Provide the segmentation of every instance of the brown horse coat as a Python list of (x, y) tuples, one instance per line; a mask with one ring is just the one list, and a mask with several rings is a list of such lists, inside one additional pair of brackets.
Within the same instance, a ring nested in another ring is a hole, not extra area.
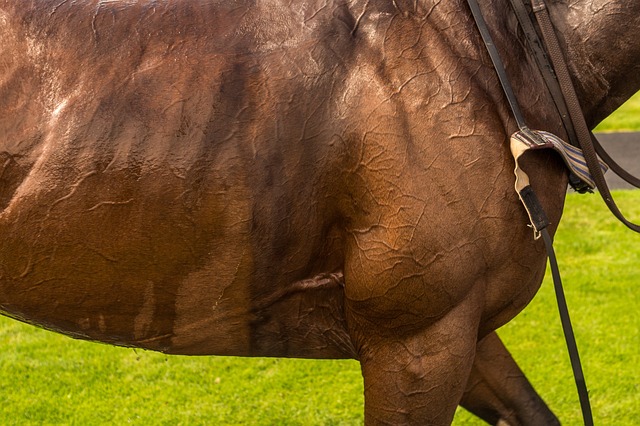
[[(470, 377), (479, 338), (489, 335), (488, 352), (507, 353), (491, 332), (511, 319), (530, 301), (541, 283), (545, 262), (543, 247), (532, 239), (525, 214), (513, 190), (513, 163), (506, 142), (515, 125), (464, 1), (359, 0), (286, 2), (282, 1), (0, 1), (0, 310), (10, 316), (77, 337), (171, 353), (311, 357), (354, 357), (362, 362), (368, 423), (449, 423)], [(552, 18), (561, 35), (589, 123), (594, 125), (640, 87), (640, 42), (634, 31), (640, 23), (640, 2), (570, 0), (551, 2)], [(564, 134), (505, 0), (482, 4), (531, 126)], [(554, 225), (560, 220), (567, 173), (553, 153), (530, 154), (526, 167)]]

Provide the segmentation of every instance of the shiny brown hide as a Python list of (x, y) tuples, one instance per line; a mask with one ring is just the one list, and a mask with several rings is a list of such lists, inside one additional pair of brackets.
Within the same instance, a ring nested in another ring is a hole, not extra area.
[[(353, 0), (333, 1), (132, 1), (0, 0), (0, 311), (12, 317), (81, 338), (172, 353), (360, 359), (365, 383), (365, 415), (367, 424), (448, 424), (459, 401), (491, 422), (501, 419), (512, 424), (544, 424), (552, 416), (522, 376), (511, 384), (505, 374), (519, 370), (492, 331), (514, 317), (534, 297), (544, 274), (545, 253), (533, 237), (513, 189), (513, 164), (506, 141), (516, 127), (464, 1)], [(623, 0), (551, 1), (551, 16), (560, 33), (589, 123), (594, 125), (640, 87), (640, 39), (634, 34), (640, 23), (640, 3)], [(564, 135), (505, 0), (493, 0), (482, 5), (530, 125)], [(560, 219), (567, 174), (553, 153), (530, 154), (525, 167), (555, 227)]]

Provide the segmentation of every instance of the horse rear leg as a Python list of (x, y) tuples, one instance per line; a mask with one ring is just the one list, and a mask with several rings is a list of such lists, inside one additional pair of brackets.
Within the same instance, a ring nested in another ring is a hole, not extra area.
[(478, 344), (472, 371), (461, 404), (465, 408), (481, 418), (491, 424), (500, 424), (532, 426), (559, 425), (559, 421), (536, 392), (507, 350), (495, 332), (493, 332), (482, 339)]

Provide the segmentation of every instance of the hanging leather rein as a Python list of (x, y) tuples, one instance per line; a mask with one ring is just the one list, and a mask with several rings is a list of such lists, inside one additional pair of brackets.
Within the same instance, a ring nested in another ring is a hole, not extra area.
[[(546, 214), (529, 184), (528, 177), (519, 167), (518, 158), (528, 150), (550, 148), (559, 152), (570, 170), (570, 185), (580, 193), (597, 189), (611, 212), (630, 229), (640, 233), (640, 226), (627, 220), (616, 205), (604, 177), (604, 172), (609, 168), (630, 184), (640, 188), (640, 180), (622, 169), (606, 152), (586, 124), (573, 84), (544, 0), (531, 0), (530, 4), (525, 4), (523, 0), (509, 0), (526, 38), (534, 58), (567, 133), (570, 145), (554, 135), (546, 132), (533, 130), (527, 126), (510, 83), (503, 63), (491, 37), (477, 0), (467, 0), (473, 16), (491, 59), (519, 129), (511, 138), (511, 147), (516, 163), (516, 190), (529, 216), (536, 238), (542, 237), (548, 254), (560, 316), (578, 392), (585, 426), (594, 424), (586, 385), (565, 298), (552, 240), (546, 228), (549, 224)], [(539, 37), (531, 16), (531, 11), (535, 16), (543, 41)]]

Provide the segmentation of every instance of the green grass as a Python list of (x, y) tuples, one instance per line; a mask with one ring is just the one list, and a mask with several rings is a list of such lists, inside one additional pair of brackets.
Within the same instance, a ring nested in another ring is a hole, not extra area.
[[(362, 423), (363, 389), (358, 364), (354, 361), (319, 361), (276, 359), (247, 359), (223, 357), (179, 357), (74, 340), (0, 317), (0, 425), (67, 424), (72, 425), (130, 424), (145, 425), (356, 425)], [(596, 425), (636, 425), (640, 409), (640, 261), (640, 237), (625, 229), (608, 213), (597, 195), (584, 196), (570, 194), (556, 244), (568, 299), (593, 403)], [(546, 280), (541, 291), (525, 311), (499, 332), (534, 385), (566, 425), (580, 425), (579, 407), (559, 323), (550, 281)], [(616, 191), (622, 207), (632, 218), (640, 219), (640, 191)], [(454, 425), (476, 425), (482, 422), (459, 409)]]
[(610, 116), (600, 123), (595, 130), (601, 132), (624, 131), (640, 131), (640, 92), (638, 92)]
[[(624, 228), (608, 211), (598, 195), (569, 194), (560, 228), (555, 240), (555, 245), (587, 383), (589, 387), (595, 422), (601, 425), (637, 425), (640, 412), (640, 284), (640, 236)], [(550, 273), (547, 273), (543, 286), (532, 303), (517, 317), (498, 332), (538, 391), (561, 419), (564, 425), (581, 425), (579, 404), (558, 316)], [(623, 211), (640, 223), (640, 191), (615, 191), (614, 195)], [(456, 424), (465, 425), (481, 424), (460, 409)]]
[(225, 357), (180, 357), (77, 341), (2, 318), (0, 325), (0, 401), (0, 425), (70, 424), (75, 425), (127, 424), (152, 425), (258, 425), (357, 424), (361, 422), (362, 388), (358, 366), (355, 361), (318, 361), (275, 359), (248, 359)]

